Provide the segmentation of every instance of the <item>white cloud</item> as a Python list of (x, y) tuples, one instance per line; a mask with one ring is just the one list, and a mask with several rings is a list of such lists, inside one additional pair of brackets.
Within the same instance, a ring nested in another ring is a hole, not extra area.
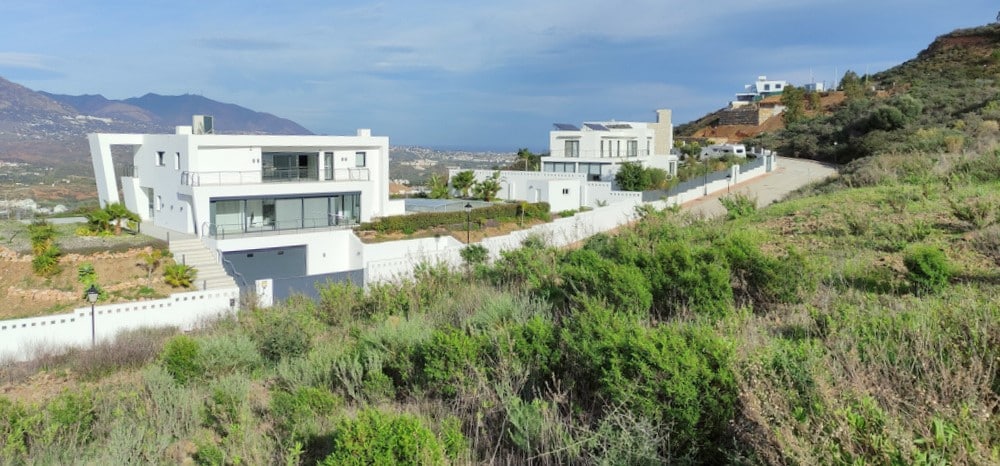
[(19, 68), (23, 68), (39, 70), (51, 70), (51, 68), (47, 63), (51, 62), (52, 58), (47, 56), (29, 53), (11, 52), (0, 52), (0, 66)]

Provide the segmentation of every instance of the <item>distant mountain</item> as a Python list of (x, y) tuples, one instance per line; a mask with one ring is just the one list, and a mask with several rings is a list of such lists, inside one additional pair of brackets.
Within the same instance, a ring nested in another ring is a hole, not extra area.
[(20, 161), (48, 165), (85, 162), (89, 154), (85, 134), (93, 132), (132, 133), (171, 133), (176, 125), (191, 125), (192, 114), (213, 115), (216, 132), (227, 134), (312, 134), (309, 130), (290, 120), (232, 104), (220, 102), (196, 95), (164, 96), (150, 93), (140, 97), (121, 100), (112, 100), (100, 95), (62, 95), (32, 90), (0, 77), (0, 160)]
[(141, 97), (126, 99), (121, 102), (140, 108), (158, 116), (161, 121), (171, 126), (191, 124), (191, 116), (197, 114), (210, 115), (214, 117), (215, 128), (217, 132), (228, 133), (297, 134), (313, 134), (309, 130), (290, 120), (277, 117), (268, 113), (256, 112), (237, 105), (219, 102), (197, 95), (166, 96), (150, 93)]

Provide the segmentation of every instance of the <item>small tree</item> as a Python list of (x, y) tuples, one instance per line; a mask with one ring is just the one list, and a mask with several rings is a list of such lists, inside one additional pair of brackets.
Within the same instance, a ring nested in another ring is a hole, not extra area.
[(782, 90), (781, 104), (785, 106), (784, 119), (785, 123), (794, 123), (800, 121), (804, 118), (804, 93), (803, 89), (788, 85)]
[(428, 196), (432, 199), (445, 199), (449, 197), (449, 192), (447, 180), (446, 180), (440, 175), (435, 173), (431, 175), (428, 181), (428, 186), (429, 190)]
[(638, 163), (631, 162), (627, 162), (622, 164), (615, 176), (615, 180), (621, 190), (628, 191), (642, 191), (648, 188), (651, 181), (649, 173)]
[(474, 172), (471, 170), (466, 170), (457, 173), (451, 180), (451, 185), (454, 190), (461, 194), (461, 197), (469, 197), (469, 191), (475, 182)]
[(148, 252), (142, 252), (139, 256), (142, 261), (137, 265), (147, 273), (147, 286), (151, 286), (151, 278), (153, 273), (162, 263), (165, 258), (170, 257), (169, 251), (165, 253), (163, 249), (154, 249)]
[(499, 171), (495, 171), (490, 177), (474, 184), (472, 188), (475, 197), (488, 202), (492, 201), (501, 188), (500, 181), (500, 175)]

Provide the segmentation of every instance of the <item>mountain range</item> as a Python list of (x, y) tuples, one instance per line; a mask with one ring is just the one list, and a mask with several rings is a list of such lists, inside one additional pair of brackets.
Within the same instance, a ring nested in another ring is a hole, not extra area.
[(290, 120), (232, 104), (220, 102), (198, 95), (167, 96), (150, 93), (143, 96), (119, 100), (108, 99), (101, 95), (62, 95), (33, 90), (0, 77), (0, 160), (55, 165), (83, 161), (89, 156), (85, 134), (93, 132), (129, 133), (171, 133), (176, 125), (191, 125), (192, 114), (213, 115), (217, 134), (313, 134), (309, 130)]

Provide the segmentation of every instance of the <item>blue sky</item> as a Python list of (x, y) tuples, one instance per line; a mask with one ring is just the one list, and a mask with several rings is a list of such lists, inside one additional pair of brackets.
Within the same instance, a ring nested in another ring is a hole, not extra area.
[(705, 0), (697, 2), (671, 0), (353, 1), (196, 1), (4, 0), (0, 5), (0, 76), (34, 89), (66, 94), (100, 94), (117, 100), (152, 92), (169, 95), (192, 93), (289, 118), (320, 134), (352, 134), (356, 128), (371, 128), (374, 134), (390, 136), (390, 144), (500, 150), (545, 149), (551, 123), (609, 119), (651, 121), (657, 108), (672, 108), (678, 125), (721, 107), (759, 74), (800, 84), (814, 80), (832, 82), (848, 69), (876, 72), (912, 58), (938, 35), (995, 21), (999, 7), (994, 1), (856, 0)]

